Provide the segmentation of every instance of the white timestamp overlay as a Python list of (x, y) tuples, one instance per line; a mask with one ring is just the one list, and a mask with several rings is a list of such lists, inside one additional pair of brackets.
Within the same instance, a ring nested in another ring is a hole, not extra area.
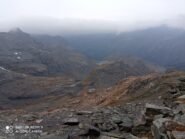
[(8, 125), (6, 126), (5, 127), (5, 133), (10, 134), (17, 134), (15, 133), (20, 134), (26, 134), (30, 133), (39, 134), (43, 132), (43, 126), (37, 125)]

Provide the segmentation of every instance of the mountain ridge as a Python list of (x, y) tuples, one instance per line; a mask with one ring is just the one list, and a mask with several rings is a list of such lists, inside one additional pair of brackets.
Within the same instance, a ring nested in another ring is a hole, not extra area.
[[(8, 69), (13, 70), (17, 72), (29, 74), (42, 76), (43, 75), (64, 75), (64, 74), (68, 75), (72, 77), (73, 76), (76, 78), (82, 78), (82, 73), (80, 76), (80, 74), (83, 70), (84, 74), (89, 71), (91, 66), (94, 65), (92, 61), (86, 58), (82, 54), (74, 52), (74, 51), (68, 48), (65, 43), (60, 42), (59, 44), (52, 46), (55, 48), (52, 48), (51, 44), (44, 44), (30, 35), (21, 31), (11, 31), (7, 33), (0, 33), (0, 43), (1, 41), (0, 48), (1, 49), (0, 56), (0, 65)], [(75, 72), (73, 67), (75, 66), (76, 70)]]
[(114, 33), (106, 34), (96, 34), (84, 36), (83, 35), (75, 36), (68, 36), (67, 39), (73, 48), (80, 52), (82, 52), (88, 56), (96, 59), (101, 60), (110, 55), (117, 53), (120, 55), (137, 57), (157, 65), (170, 69), (176, 68), (180, 70), (185, 70), (184, 63), (185, 63), (184, 59), (185, 48), (184, 46), (185, 30), (181, 29), (168, 27), (169, 26), (160, 26), (151, 28), (143, 29), (127, 32), (121, 32), (118, 34)]

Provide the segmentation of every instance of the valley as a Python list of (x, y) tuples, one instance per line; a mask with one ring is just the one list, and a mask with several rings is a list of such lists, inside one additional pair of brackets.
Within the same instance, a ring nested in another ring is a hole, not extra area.
[[(40, 35), (35, 35), (26, 33), (19, 29), (0, 33), (0, 132), (0, 138), (5, 139), (106, 139), (184, 139), (185, 125), (184, 121), (185, 115), (185, 73), (183, 70), (184, 57), (180, 54), (184, 53), (183, 40), (177, 49), (167, 44), (163, 38), (160, 43), (158, 38), (153, 37), (147, 44), (140, 44), (148, 31), (152, 34), (158, 33), (166, 35), (166, 29), (158, 29), (139, 31), (140, 36), (132, 32), (116, 36), (116, 41), (111, 39), (105, 40), (102, 37), (94, 38), (94, 44), (87, 42), (91, 45), (85, 49), (94, 49), (96, 42), (104, 45), (96, 50), (100, 52), (101, 56), (94, 55), (93, 53), (97, 53), (90, 50), (84, 51), (86, 43), (80, 47), (84, 48), (75, 47), (72, 43), (72, 38), (58, 36)], [(173, 55), (169, 56), (164, 54), (168, 58), (165, 60), (171, 60), (171, 65), (163, 59), (159, 53), (163, 51), (162, 49), (172, 51), (176, 53), (178, 48), (178, 58)], [(38, 129), (38, 133), (33, 133), (23, 129), (27, 126), (36, 126)], [(169, 37), (172, 37), (172, 42), (178, 36), (184, 35), (177, 31), (177, 35), (171, 35), (168, 31)], [(165, 47), (158, 49), (160, 44), (165, 43)], [(133, 50), (129, 50), (132, 45), (137, 46)], [(149, 48), (145, 48), (149, 43), (153, 45)], [(103, 37), (112, 37), (109, 33)], [(95, 40), (100, 38), (102, 42)], [(117, 49), (123, 45), (124, 48)], [(22, 133), (16, 133), (20, 131), (25, 131)], [(89, 41), (89, 38), (82, 41)], [(75, 44), (81, 43), (81, 39), (79, 42)], [(132, 38), (133, 41), (128, 41)], [(114, 50), (113, 46), (117, 47)], [(156, 44), (152, 43), (156, 41)]]

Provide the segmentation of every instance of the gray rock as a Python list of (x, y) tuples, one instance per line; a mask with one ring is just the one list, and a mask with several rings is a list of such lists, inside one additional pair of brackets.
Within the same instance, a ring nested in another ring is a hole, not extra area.
[(176, 89), (170, 89), (168, 92), (171, 94), (175, 94), (179, 91)]
[(144, 137), (140, 138), (135, 136), (131, 134), (125, 139), (148, 139), (148, 137)]
[(122, 116), (122, 122), (123, 123), (119, 124), (119, 129), (122, 131), (130, 131), (133, 126), (134, 125), (133, 120), (128, 117), (124, 116), (123, 118)]
[(112, 109), (102, 109), (102, 112), (105, 114), (112, 114), (113, 110), (112, 112)]
[(151, 131), (151, 129), (149, 125), (137, 125), (139, 126), (134, 126), (132, 129), (131, 133), (134, 135), (142, 135), (140, 134), (144, 135)]
[(185, 139), (185, 131), (172, 131), (172, 136), (176, 139)]
[(78, 125), (79, 124), (79, 120), (76, 118), (67, 118), (63, 120), (64, 124), (69, 125)]
[(100, 130), (97, 128), (89, 124), (84, 123), (80, 123), (79, 126), (80, 131), (78, 132), (78, 136), (96, 136), (96, 137), (100, 136)]
[(0, 139), (8, 139), (8, 138), (0, 136)]
[(173, 113), (176, 115), (182, 112), (182, 109), (180, 105), (178, 105), (174, 108), (173, 109)]
[(181, 115), (179, 114), (175, 116), (174, 120), (176, 120), (176, 121), (181, 123), (185, 125), (185, 114)]
[(116, 134), (114, 133), (105, 133), (103, 132), (101, 137), (99, 138), (102, 139), (148, 139), (146, 138), (139, 138), (129, 133)]
[(165, 130), (164, 123), (170, 120), (166, 118), (161, 118), (159, 119), (158, 119), (154, 121), (153, 120), (153, 124), (151, 128), (153, 136), (154, 136), (154, 139), (168, 139), (167, 135), (165, 134)]
[(173, 116), (173, 112), (172, 109), (171, 109), (167, 107), (159, 106), (151, 104), (149, 104), (147, 103), (145, 107), (145, 112), (146, 116), (153, 116), (161, 114), (165, 114), (166, 116), (166, 114), (172, 116)]
[(154, 117), (154, 121), (155, 120), (162, 118), (163, 118), (164, 115), (160, 114), (159, 115), (155, 115)]
[[(127, 133), (117, 134), (109, 132), (102, 132), (102, 136), (105, 137), (103, 139), (110, 139), (108, 138), (112, 139), (126, 139), (126, 137), (127, 137), (131, 134)], [(99, 138), (102, 139), (101, 137)], [(106, 136), (107, 138), (105, 138)]]
[(181, 95), (183, 96), (178, 97), (178, 99), (185, 99), (185, 95)]
[(111, 119), (114, 123), (118, 124), (122, 123), (122, 120), (120, 116), (114, 115)]
[(33, 121), (39, 118), (37, 117), (39, 116), (32, 114), (28, 114), (21, 116), (27, 121)]
[(67, 136), (62, 136), (64, 137), (53, 134), (49, 134), (51, 135), (44, 136), (39, 139), (67, 139), (69, 137)]
[(174, 93), (173, 98), (176, 98), (182, 95), (181, 92), (179, 92), (175, 94)]
[(91, 111), (79, 111), (75, 113), (77, 113), (77, 115), (89, 115), (94, 113)]
[(185, 91), (185, 83), (184, 82), (180, 84), (179, 83), (178, 87), (180, 91)]
[(38, 124), (39, 124), (44, 120), (42, 119), (37, 119), (35, 122)]
[(81, 123), (78, 124), (80, 125), (78, 125), (80, 129), (84, 129), (85, 128), (85, 124)]
[(101, 129), (100, 130), (104, 131), (109, 132), (116, 129), (117, 126), (113, 123), (109, 122), (111, 121), (107, 121), (102, 124), (97, 126)]
[(166, 131), (168, 132), (166, 133), (168, 137), (168, 139), (172, 139), (172, 135), (170, 131)]
[(103, 118), (99, 117), (100, 118), (94, 118), (93, 117), (92, 122), (94, 125), (103, 124), (104, 122)]
[(133, 124), (134, 122), (134, 126), (136, 126), (145, 125), (146, 123), (145, 115), (143, 114), (138, 115), (136, 118), (135, 117)]
[(177, 80), (180, 80), (178, 81), (185, 82), (185, 77), (182, 77)]
[(181, 110), (181, 112), (185, 114), (185, 104), (179, 104), (179, 106)]
[(106, 136), (101, 136), (100, 139), (118, 139), (118, 138)]
[(90, 88), (89, 90), (88, 88), (88, 93), (95, 93), (96, 91), (96, 89), (94, 88)]
[(90, 136), (96, 136), (96, 137), (100, 136), (100, 130), (97, 128), (93, 126), (89, 126), (88, 128), (88, 132), (87, 135)]
[(95, 137), (99, 137), (100, 135), (100, 130), (97, 128), (91, 125), (87, 125), (83, 124), (85, 125), (81, 126), (81, 129), (79, 133), (79, 136), (86, 136)]

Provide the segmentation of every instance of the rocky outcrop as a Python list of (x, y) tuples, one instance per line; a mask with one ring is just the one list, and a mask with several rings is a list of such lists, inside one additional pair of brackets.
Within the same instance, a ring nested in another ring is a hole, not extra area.
[[(165, 115), (165, 113), (163, 113), (162, 117), (167, 117), (165, 118), (158, 118), (153, 121), (153, 123), (151, 127), (152, 133), (154, 137), (154, 139), (162, 139), (160, 138), (169, 139), (184, 139), (185, 137), (185, 125), (184, 120), (181, 120), (184, 118), (184, 114), (185, 114), (182, 110), (183, 109), (179, 109), (178, 114), (177, 111), (172, 111), (174, 112), (173, 114), (175, 115)], [(185, 105), (185, 103), (183, 103), (184, 99), (184, 96), (182, 96), (177, 98), (179, 99), (177, 100), (181, 99), (180, 103), (181, 105)], [(162, 112), (166, 112), (166, 108), (162, 110), (164, 111)], [(169, 108), (168, 110), (170, 110)], [(179, 101), (178, 102), (179, 104)], [(179, 105), (178, 106), (179, 108)]]
[[(164, 106), (166, 97), (158, 99), (163, 102), (163, 104), (143, 103), (143, 110), (137, 110), (137, 107), (140, 108), (138, 103), (134, 104), (130, 104), (123, 106), (110, 107), (106, 108), (97, 109), (90, 111), (80, 111), (73, 115), (77, 115), (80, 117), (79, 124), (77, 128), (78, 129), (75, 133), (76, 136), (71, 136), (70, 135), (71, 139), (75, 139), (75, 137), (85, 138), (110, 139), (185, 139), (185, 113), (184, 109), (185, 105), (184, 101), (185, 99), (184, 95), (180, 88), (183, 88), (177, 85), (176, 91), (172, 90), (168, 91), (169, 97), (173, 96), (171, 100), (172, 106), (171, 104)], [(134, 106), (134, 111), (130, 110), (129, 108)], [(181, 96), (174, 94), (179, 94), (180, 92)]]
[(150, 73), (157, 72), (157, 69), (150, 67), (150, 65), (141, 60), (135, 59), (126, 59), (127, 58), (120, 60), (121, 59), (114, 61), (110, 61), (106, 63), (99, 65), (90, 73), (84, 81), (84, 83), (89, 85), (95, 88), (108, 88), (113, 86), (119, 82), (120, 81), (130, 76), (138, 76), (145, 75)]
[[(13, 123), (22, 123), (25, 125), (44, 125), (43, 131), (44, 132), (38, 135), (43, 139), (51, 139), (55, 138), (70, 139), (185, 139), (184, 132), (185, 134), (185, 97), (184, 99), (185, 92), (182, 91), (184, 80), (176, 75), (183, 75), (178, 73), (172, 74), (152, 78), (148, 77), (143, 79), (132, 82), (124, 82), (118, 85), (120, 86), (127, 83), (128, 89), (129, 91), (123, 95), (123, 88), (119, 88), (119, 94), (124, 99), (117, 99), (118, 103), (114, 105), (98, 106), (93, 105), (89, 107), (78, 107), (81, 101), (86, 102), (86, 106), (90, 103), (90, 97), (79, 95), (76, 100), (72, 95), (69, 99), (66, 97), (59, 101), (55, 97), (51, 98), (43, 99), (41, 104), (45, 107), (38, 107), (38, 103), (33, 105), (34, 109), (30, 109), (34, 112), (29, 113), (30, 107), (26, 107), (25, 111), (1, 111), (1, 116), (0, 125), (10, 125)], [(55, 105), (58, 104), (57, 107), (48, 109), (47, 99)], [(2, 124), (3, 118), (11, 122)], [(118, 98), (118, 94), (112, 94), (113, 98)], [(2, 131), (0, 131), (0, 135), (4, 135)], [(66, 103), (65, 109), (62, 104)], [(96, 94), (92, 92), (92, 96)], [(26, 136), (21, 138), (26, 139)], [(56, 99), (56, 102), (52, 101)], [(47, 104), (46, 106), (42, 104)], [(128, 97), (128, 99), (124, 98)]]

